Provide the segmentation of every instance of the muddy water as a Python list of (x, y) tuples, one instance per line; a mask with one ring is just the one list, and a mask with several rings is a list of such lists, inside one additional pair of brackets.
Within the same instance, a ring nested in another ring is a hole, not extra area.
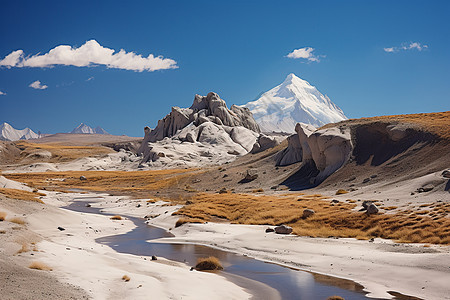
[[(100, 238), (95, 241), (109, 246), (118, 252), (136, 255), (149, 256), (154, 255), (177, 261), (184, 262), (190, 266), (195, 265), (197, 258), (211, 256), (218, 257), (225, 269), (219, 273), (235, 283), (250, 290), (251, 294), (256, 294), (254, 299), (302, 299), (306, 300), (317, 299), (325, 299), (333, 295), (338, 295), (348, 300), (353, 299), (367, 299), (362, 291), (362, 286), (350, 281), (293, 269), (270, 263), (263, 262), (258, 260), (205, 246), (190, 244), (182, 244), (152, 243), (146, 241), (166, 237), (174, 236), (163, 229), (147, 225), (143, 219), (128, 217), (137, 227), (128, 233)], [(107, 215), (112, 215), (101, 212), (100, 208), (86, 207), (86, 203), (95, 202), (99, 198), (89, 197), (80, 197), (66, 208), (75, 211)]]

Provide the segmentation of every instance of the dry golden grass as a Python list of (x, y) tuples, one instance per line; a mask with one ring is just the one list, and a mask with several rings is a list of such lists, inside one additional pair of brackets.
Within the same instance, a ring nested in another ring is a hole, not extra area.
[(349, 192), (343, 189), (338, 189), (340, 190), (336, 191), (336, 195), (346, 194)]
[(41, 270), (48, 271), (52, 271), (52, 268), (41, 262), (35, 261), (31, 263), (29, 267), (31, 269)]
[(74, 160), (80, 158), (87, 157), (91, 157), (102, 156), (114, 152), (112, 149), (106, 147), (96, 146), (71, 146), (65, 145), (58, 143), (49, 143), (43, 144), (33, 143), (26, 141), (20, 141), (16, 143), (17, 147), (22, 150), (21, 157), (24, 158), (33, 153), (37, 150), (43, 150), (48, 151), (52, 154), (52, 158), (46, 161), (55, 162), (64, 162)]
[(328, 300), (345, 300), (343, 297), (334, 295), (335, 296), (331, 296), (326, 299)]
[[(241, 224), (264, 224), (273, 225), (286, 224), (293, 227), (295, 234), (304, 236), (321, 237), (333, 236), (366, 239), (373, 237), (389, 238), (404, 242), (422, 242), (440, 244), (450, 244), (450, 204), (436, 203), (420, 215), (413, 210), (405, 211), (398, 209), (394, 213), (370, 215), (352, 210), (356, 205), (356, 201), (351, 199), (331, 205), (327, 198), (321, 195), (306, 195), (299, 193), (293, 193), (278, 195), (262, 195), (223, 193), (187, 193), (185, 189), (192, 181), (192, 176), (201, 172), (197, 169), (173, 169), (169, 170), (128, 172), (122, 171), (56, 172), (20, 174), (6, 174), (5, 177), (40, 188), (55, 189), (65, 189), (76, 188), (97, 191), (103, 191), (139, 197), (148, 197), (153, 192), (151, 203), (157, 200), (168, 200), (175, 204), (193, 203), (176, 212), (181, 218), (178, 226), (186, 222), (226, 221)], [(317, 213), (308, 219), (301, 218), (304, 208), (312, 209)], [(82, 181), (78, 178), (82, 175), (88, 177), (89, 181)], [(159, 191), (158, 198), (153, 197)], [(59, 180), (46, 180), (50, 178)]]
[(223, 270), (223, 267), (220, 262), (216, 257), (210, 256), (211, 257), (203, 258), (199, 258), (195, 267), (195, 269), (199, 271), (210, 270)]
[(22, 190), (4, 188), (0, 188), (0, 193), (9, 198), (20, 200), (31, 201), (38, 202), (44, 204), (44, 202), (38, 198), (36, 197), (41, 196), (45, 196), (45, 194), (34, 192), (30, 192)]
[(126, 281), (124, 282), (129, 282), (130, 281), (130, 277), (127, 275), (123, 275), (122, 280)]
[(178, 219), (175, 225), (175, 227), (178, 227), (186, 223), (204, 223), (203, 219), (195, 218), (181, 217), (183, 218)]
[[(450, 110), (445, 112), (412, 114), (402, 115), (381, 116), (377, 117), (354, 119), (348, 120), (338, 123), (341, 124), (343, 123), (348, 124), (366, 124), (379, 121), (386, 122), (396, 122), (416, 124), (420, 126), (426, 130), (444, 139), (450, 139)], [(333, 124), (328, 124), (320, 128), (322, 129), (336, 126)]]
[(8, 219), (8, 221), (16, 224), (23, 225), (25, 224), (25, 220), (23, 218), (19, 217), (14, 217), (10, 219)]
[[(447, 207), (436, 220), (426, 215), (412, 214), (408, 211), (391, 214), (383, 214), (369, 215), (363, 212), (351, 210), (357, 205), (355, 204), (340, 202), (332, 206), (328, 201), (321, 201), (324, 197), (319, 195), (285, 196), (238, 194), (215, 194), (201, 193), (189, 199), (192, 204), (182, 208), (174, 214), (204, 222), (218, 219), (227, 220), (232, 223), (243, 224), (260, 224), (275, 225), (286, 224), (293, 227), (294, 233), (301, 236), (322, 237), (334, 236), (339, 237), (348, 237), (360, 239), (369, 239), (373, 237), (378, 237), (397, 240), (401, 242), (414, 242), (440, 244), (450, 244), (450, 220), (445, 214)], [(307, 219), (302, 219), (302, 213), (305, 208), (313, 209), (316, 213)], [(441, 211), (442, 205), (434, 208)]]
[[(40, 189), (46, 188), (48, 190), (65, 190), (74, 188), (95, 191), (100, 191), (115, 192), (124, 195), (130, 195), (138, 197), (148, 196), (149, 192), (154, 192), (164, 190), (173, 190), (178, 189), (183, 192), (186, 185), (191, 179), (192, 174), (199, 174), (198, 169), (170, 169), (166, 170), (142, 171), (82, 171), (60, 172), (31, 173), (9, 174), (5, 174), (6, 178), (22, 182)], [(89, 180), (80, 180), (80, 176), (85, 176)]]
[(109, 218), (112, 220), (122, 220), (122, 217), (120, 215), (116, 215)]
[(387, 207), (379, 207), (382, 209), (389, 211), (389, 210), (393, 210), (399, 208), (396, 206), (391, 206)]
[(0, 221), (4, 221), (6, 219), (7, 213), (5, 212), (0, 212)]

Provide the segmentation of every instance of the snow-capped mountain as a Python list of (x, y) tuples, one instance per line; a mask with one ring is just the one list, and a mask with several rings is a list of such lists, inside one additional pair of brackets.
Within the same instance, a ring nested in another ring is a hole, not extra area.
[(9, 141), (26, 140), (30, 139), (39, 138), (39, 135), (34, 132), (29, 128), (26, 128), (21, 130), (15, 129), (9, 124), (5, 122), (5, 123), (1, 124), (0, 127), (0, 140)]
[(294, 133), (295, 125), (300, 122), (319, 127), (325, 124), (337, 122), (347, 119), (342, 110), (332, 102), (327, 96), (322, 94), (313, 86), (306, 81), (299, 78), (294, 73), (288, 75), (283, 83), (264, 93), (257, 100), (249, 102), (243, 106), (250, 109), (263, 132), (281, 132)]
[(94, 129), (91, 127), (83, 123), (81, 123), (81, 124), (70, 132), (70, 133), (75, 134), (110, 134), (107, 132), (102, 128), (98, 126)]

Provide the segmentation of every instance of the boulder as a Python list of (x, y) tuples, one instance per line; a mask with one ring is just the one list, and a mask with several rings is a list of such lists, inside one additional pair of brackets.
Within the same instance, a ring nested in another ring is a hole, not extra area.
[(376, 205), (372, 203), (370, 203), (367, 207), (367, 213), (370, 214), (374, 214), (378, 213), (379, 210), (378, 209)]
[(246, 174), (244, 178), (243, 177), (243, 181), (248, 182), (252, 181), (258, 178), (258, 173), (256, 169), (248, 169), (246, 172)]
[(277, 146), (280, 142), (274, 137), (268, 136), (264, 134), (260, 134), (253, 146), (251, 152), (253, 154), (255, 154)]
[(290, 227), (286, 225), (281, 225), (274, 228), (275, 233), (280, 234), (288, 234), (292, 233), (293, 230), (292, 227)]
[(82, 181), (86, 181), (87, 179), (84, 175), (80, 176), (79, 180), (80, 179)]
[(421, 193), (426, 192), (428, 192), (434, 189), (434, 185), (430, 184), (428, 184), (424, 186), (417, 189), (417, 192)]
[(267, 233), (268, 233), (276, 231), (274, 229), (269, 227), (270, 228), (268, 228), (264, 231)]
[(303, 211), (302, 218), (307, 218), (315, 214), (315, 211), (311, 209), (306, 209), (304, 210)]
[(364, 201), (363, 201), (362, 205), (365, 211), (366, 210), (367, 210), (369, 205), (373, 203), (374, 202), (366, 200)]
[(450, 170), (444, 170), (441, 175), (445, 178), (450, 178)]

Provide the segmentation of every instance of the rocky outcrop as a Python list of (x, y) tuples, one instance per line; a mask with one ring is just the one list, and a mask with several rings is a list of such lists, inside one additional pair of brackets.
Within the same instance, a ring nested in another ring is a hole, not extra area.
[[(312, 160), (319, 171), (320, 172), (315, 179), (318, 184), (340, 168), (347, 162), (351, 155), (353, 148), (350, 134), (350, 130), (341, 130), (337, 128), (328, 128), (330, 129), (319, 130), (313, 133), (304, 141), (301, 140), (302, 145), (308, 144), (309, 148), (303, 147), (303, 161)], [(299, 132), (300, 138), (302, 136)]]
[(251, 151), (252, 154), (254, 154), (265, 151), (265, 150), (270, 149), (280, 144), (280, 142), (277, 138), (272, 136), (268, 136), (264, 134), (261, 134), (258, 138)]
[(314, 178), (310, 178), (311, 184), (318, 184), (345, 164), (350, 157), (353, 149), (350, 134), (350, 130), (343, 130), (336, 128), (332, 128), (320, 130), (316, 130), (313, 126), (300, 123), (298, 123), (295, 129), (297, 133), (289, 137), (288, 142), (288, 147), (279, 153), (276, 158), (276, 165), (287, 165), (298, 162), (303, 162), (304, 166), (307, 164), (318, 170), (318, 174)]
[(198, 127), (206, 122), (211, 122), (220, 126), (222, 125), (232, 127), (241, 126), (259, 134), (260, 130), (249, 109), (233, 105), (229, 110), (227, 107), (225, 101), (220, 98), (216, 93), (210, 92), (206, 97), (195, 94), (194, 102), (190, 108), (185, 108), (173, 107), (171, 112), (165, 117), (158, 121), (158, 125), (149, 133), (148, 142), (155, 142), (163, 139), (166, 137), (172, 137), (176, 135), (178, 131), (184, 128), (191, 123)]
[(142, 163), (160, 161), (161, 167), (174, 166), (190, 166), (219, 163), (225, 163), (231, 161), (237, 156), (246, 154), (255, 149), (266, 149), (275, 145), (279, 142), (274, 141), (269, 137), (261, 136), (259, 128), (248, 108), (235, 106), (227, 107), (226, 103), (215, 93), (211, 92), (205, 97), (197, 94), (194, 98), (193, 104), (188, 108), (174, 107), (168, 115), (159, 121), (157, 126), (152, 130), (146, 126), (144, 139), (138, 153), (143, 155)]

